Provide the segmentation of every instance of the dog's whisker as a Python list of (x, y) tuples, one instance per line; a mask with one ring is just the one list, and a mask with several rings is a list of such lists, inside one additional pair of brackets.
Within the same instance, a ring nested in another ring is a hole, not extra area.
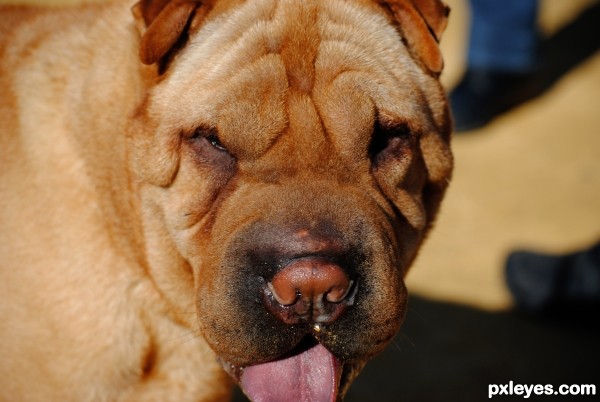
[[(417, 348), (416, 345), (410, 338), (407, 334), (402, 331), (400, 331), (398, 335), (408, 342), (412, 347), (416, 349)], [(394, 342), (395, 343), (396, 343), (395, 339)]]
[(417, 311), (417, 310), (410, 307), (408, 307), (407, 311), (413, 314), (417, 317), (418, 317), (421, 322), (426, 326), (427, 326), (428, 328), (429, 324), (426, 318)]
[[(167, 339), (168, 342), (172, 342), (179, 341), (183, 340), (184, 341), (180, 343), (185, 343), (200, 337), (201, 333), (199, 328), (196, 328), (179, 335)], [(189, 338), (190, 339), (185, 339), (185, 338)]]
[[(394, 338), (391, 343), (391, 344), (394, 348), (400, 352), (402, 352), (402, 347), (401, 347), (396, 339), (397, 338)], [(400, 333), (399, 335), (401, 335)]]

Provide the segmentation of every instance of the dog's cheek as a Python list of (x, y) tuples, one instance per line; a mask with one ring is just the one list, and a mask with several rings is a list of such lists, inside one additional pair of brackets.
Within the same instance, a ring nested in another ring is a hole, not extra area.
[(427, 174), (425, 170), (425, 164), (417, 143), (418, 139), (410, 140), (394, 139), (398, 144), (392, 146), (374, 162), (373, 175), (382, 194), (392, 207), (395, 212), (395, 235), (398, 244), (399, 254), (402, 259), (401, 264), (405, 273), (414, 257), (428, 225), (428, 215), (423, 202), (423, 195), (427, 180)]
[(131, 151), (129, 155), (132, 172), (136, 172), (134, 179), (138, 182), (160, 187), (166, 187), (170, 185), (176, 176), (179, 167), (180, 157), (181, 136), (176, 132), (172, 132), (160, 127), (159, 123), (150, 117), (148, 109), (150, 104), (150, 99), (146, 98), (140, 106), (137, 113), (128, 129), (129, 147)]
[(423, 203), (428, 219), (427, 224), (429, 228), (432, 225), (435, 218), (441, 201), (450, 182), (453, 168), (453, 158), (449, 142), (449, 134), (445, 136), (440, 136), (433, 133), (429, 133), (423, 137), (420, 143), (420, 147), (427, 173), (428, 180), (423, 189)]
[(161, 200), (168, 227), (183, 257), (190, 262), (193, 266), (206, 255), (206, 249), (210, 241), (211, 228), (214, 222), (214, 217), (218, 212), (228, 186), (235, 176), (235, 162), (226, 157), (221, 157), (213, 155), (199, 155), (198, 150), (187, 145), (184, 140), (178, 172), (174, 181), (166, 191), (168, 195)]

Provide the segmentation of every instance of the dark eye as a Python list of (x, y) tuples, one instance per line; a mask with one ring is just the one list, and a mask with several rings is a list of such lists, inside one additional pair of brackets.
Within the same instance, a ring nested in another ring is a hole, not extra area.
[(227, 149), (223, 146), (218, 137), (216, 134), (212, 134), (208, 136), (207, 139), (212, 146), (218, 150), (223, 152), (227, 152)]
[(369, 155), (373, 164), (378, 165), (393, 158), (402, 158), (404, 154), (410, 150), (411, 141), (413, 136), (412, 132), (407, 124), (403, 123), (386, 123), (376, 122), (374, 128), (373, 135), (369, 149)]
[(192, 155), (197, 161), (203, 165), (210, 165), (220, 167), (225, 170), (231, 170), (235, 164), (235, 159), (222, 144), (219, 139), (216, 129), (209, 126), (200, 126), (192, 132), (184, 136), (188, 145), (188, 149), (192, 150)]
[(218, 150), (223, 152), (227, 152), (227, 150), (220, 140), (217, 133), (216, 129), (211, 127), (201, 126), (196, 129), (191, 136), (190, 139), (197, 142), (201, 141), (205, 141), (209, 143), (212, 147)]

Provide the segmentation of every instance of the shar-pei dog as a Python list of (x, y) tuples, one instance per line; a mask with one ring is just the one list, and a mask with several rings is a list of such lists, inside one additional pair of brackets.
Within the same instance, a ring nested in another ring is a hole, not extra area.
[(56, 9), (5, 6), (0, 13), (0, 401), (198, 402), (228, 400), (235, 381), (252, 401), (339, 402), (366, 362), (385, 348), (399, 330), (407, 306), (405, 275), (435, 217), (452, 169), (450, 115), (439, 77), (443, 64), (438, 42), (447, 22), (448, 8), (438, 0), (140, 0)]

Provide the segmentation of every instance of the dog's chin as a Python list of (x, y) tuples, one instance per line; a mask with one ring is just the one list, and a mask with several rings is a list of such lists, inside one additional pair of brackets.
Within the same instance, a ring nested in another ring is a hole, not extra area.
[(307, 337), (290, 352), (273, 360), (244, 367), (238, 367), (220, 359), (222, 366), (239, 385), (250, 400), (256, 402), (295, 402), (299, 401), (332, 402), (337, 401), (341, 389), (347, 388), (342, 383), (343, 363), (324, 346), (312, 337)]

